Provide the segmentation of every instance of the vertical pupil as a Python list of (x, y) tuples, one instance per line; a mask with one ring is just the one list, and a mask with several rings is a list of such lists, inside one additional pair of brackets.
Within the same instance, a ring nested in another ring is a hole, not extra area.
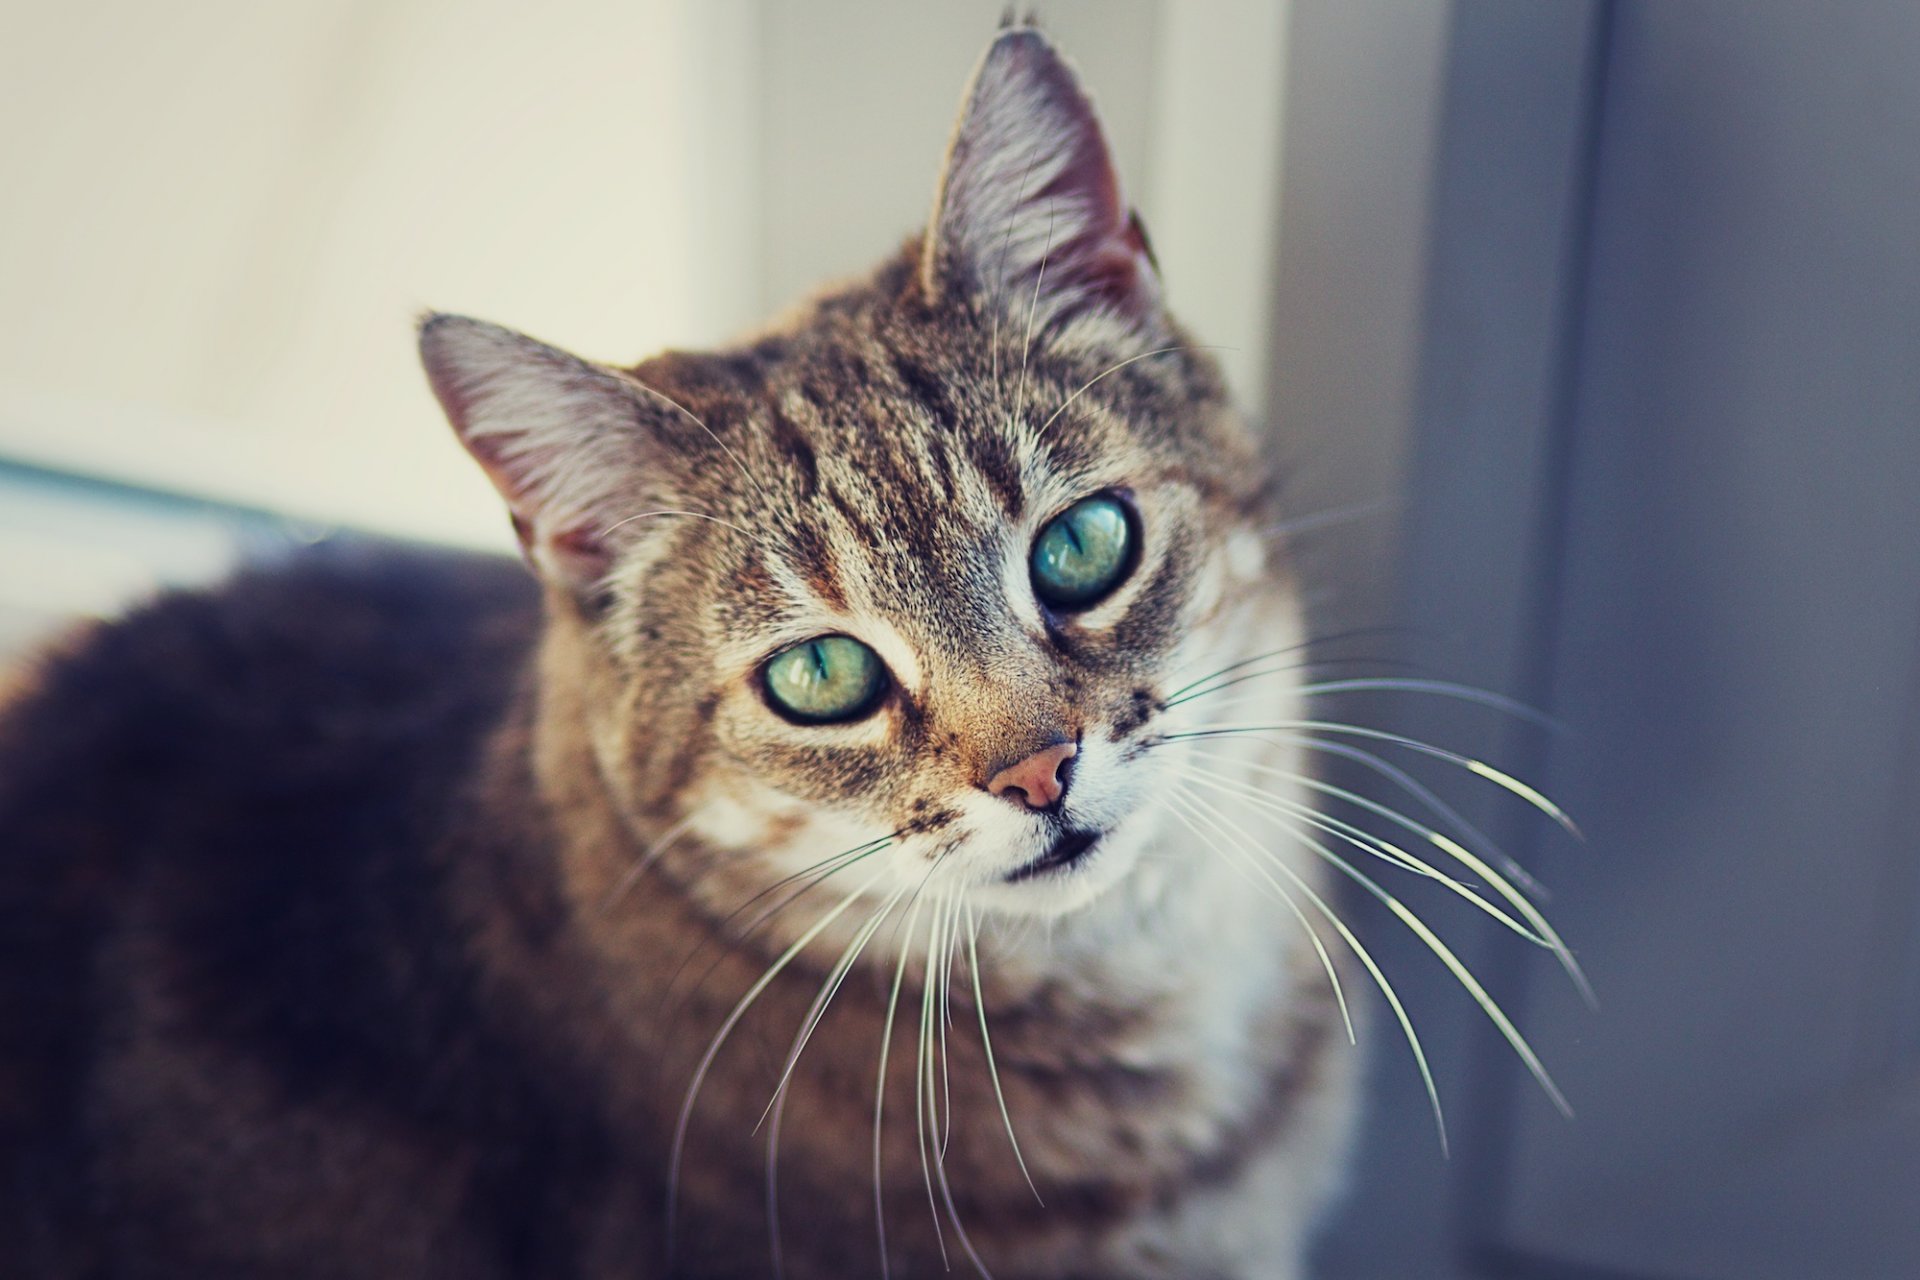
[(1029, 556), (1036, 589), (1044, 601), (1060, 607), (1084, 607), (1108, 592), (1126, 574), (1132, 531), (1125, 509), (1111, 496), (1101, 495), (1083, 500), (1049, 522)]
[(824, 647), (817, 641), (810, 645), (815, 667), (819, 680), (824, 684), (828, 679), (827, 663)]

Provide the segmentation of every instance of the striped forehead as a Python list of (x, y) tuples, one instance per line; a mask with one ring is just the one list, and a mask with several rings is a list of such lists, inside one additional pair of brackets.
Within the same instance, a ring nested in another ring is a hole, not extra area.
[[(1099, 486), (1129, 482), (1116, 453), (1126, 435), (1089, 396), (1056, 422), (1053, 410), (1065, 392), (1036, 362), (1023, 396), (955, 349), (910, 355), (897, 346), (841, 334), (758, 371), (757, 406), (739, 415), (756, 437), (751, 452), (764, 486), (726, 502), (748, 518), (778, 524), (783, 536), (761, 540), (751, 554), (760, 563), (741, 578), (737, 607), (763, 629), (799, 633), (876, 618), (892, 618), (927, 646), (977, 654), (1007, 629), (1032, 630), (1039, 618), (1014, 617), (1028, 601), (1025, 551), (1039, 523)], [(723, 468), (712, 478), (731, 489), (735, 472)]]
[(968, 431), (942, 430), (937, 424), (909, 421), (892, 424), (885, 440), (868, 430), (860, 448), (816, 448), (807, 491), (791, 504), (784, 537), (766, 539), (753, 549), (757, 567), (741, 582), (756, 599), (760, 626), (793, 640), (841, 628), (864, 638), (895, 633), (903, 644), (969, 664), (1041, 627), (1038, 611), (1027, 588), (1026, 552), (1037, 522), (1084, 493), (1078, 467), (1062, 472), (1057, 459), (1024, 431), (995, 425)]
[(856, 455), (847, 454), (822, 462), (817, 493), (801, 518), (813, 527), (831, 560), (830, 575), (849, 605), (873, 611), (921, 613), (943, 620), (943, 629), (983, 623), (982, 611), (1000, 609), (1002, 569), (1030, 506), (1029, 495), (1041, 481), (1029, 451), (1008, 440), (907, 430)]

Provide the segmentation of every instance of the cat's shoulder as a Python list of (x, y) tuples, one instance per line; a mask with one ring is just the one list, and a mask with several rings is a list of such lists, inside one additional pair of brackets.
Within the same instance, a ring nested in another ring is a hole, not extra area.
[(287, 805), (338, 803), (422, 777), (456, 773), (512, 697), (538, 626), (538, 593), (520, 566), (502, 558), (358, 541), (314, 548), (248, 567), (212, 588), (168, 592), (115, 619), (67, 635), (27, 661), (0, 711), (0, 823), (16, 843), (32, 828), (58, 827), (64, 844), (88, 830), (121, 845), (131, 825), (193, 824), (277, 797)]
[(522, 567), (504, 558), (355, 539), (250, 564), (214, 587), (166, 592), (114, 620), (82, 625), (22, 662), (0, 707), (0, 774), (74, 749), (110, 749), (129, 764), (150, 769), (182, 756), (198, 734), (217, 734), (233, 745), (265, 735), (284, 741), (336, 739), (358, 727), (376, 731), (410, 715), (495, 700), (513, 677), (538, 625), (537, 591)]

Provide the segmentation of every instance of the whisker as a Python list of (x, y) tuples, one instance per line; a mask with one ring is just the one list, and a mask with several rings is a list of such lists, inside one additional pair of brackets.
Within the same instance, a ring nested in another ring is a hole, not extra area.
[(939, 1041), (942, 1087), (946, 1116), (944, 1128), (940, 1131), (939, 1156), (943, 1162), (952, 1132), (952, 1100), (948, 1037), (951, 1027), (950, 998), (953, 933), (958, 918), (954, 898), (951, 894), (946, 901), (941, 920), (941, 944)]
[(856, 933), (823, 981), (819, 992), (803, 1018), (801, 1028), (791, 1046), (773, 1094), (754, 1126), (755, 1133), (765, 1123), (786, 1091), (799, 1060), (816, 1029), (824, 1019), (827, 1009), (874, 933), (909, 890), (901, 888), (883, 902)]
[(1086, 382), (1063, 402), (1035, 433), (1036, 442), (1043, 437), (1053, 424), (1079, 397), (1105, 378), (1137, 362), (1157, 356), (1184, 351), (1214, 350), (1231, 351), (1237, 348), (1215, 344), (1179, 344), (1141, 353), (1113, 364)]
[[(1343, 985), (1319, 934), (1294, 899), (1276, 884), (1273, 887), (1279, 898), (1289, 909), (1305, 931), (1327, 976), (1344, 1024), (1350, 1044), (1358, 1043)], [(1202, 844), (1215, 848), (1185, 814), (1178, 810), (1168, 810)], [(1170, 801), (1182, 801), (1187, 805), (1192, 805), (1188, 792), (1182, 787), (1166, 798)], [(1193, 812), (1204, 819), (1204, 815), (1195, 804)], [(1245, 877), (1246, 871), (1231, 863)]]
[(927, 1117), (932, 1083), (930, 1053), (934, 950), (934, 937), (937, 929), (938, 906), (930, 915), (915, 1072), (915, 1108), (918, 1146), (930, 1211), (944, 1270), (952, 1270), (945, 1244), (939, 1209), (935, 1196), (927, 1135)]
[(1027, 1168), (1016, 1137), (995, 1062), (988, 1025), (977, 946), (977, 925), (970, 903), (966, 908), (969, 969), (972, 976), (983, 1049), (992, 1085), (1012, 1151), (1022, 1174), (1037, 1202), (1044, 1206), (1044, 1202)]
[[(1396, 633), (1400, 628), (1375, 626), (1349, 629), (1306, 638), (1293, 644), (1283, 646), (1246, 657), (1192, 681), (1167, 694), (1162, 702), (1163, 706), (1184, 694), (1219, 677), (1267, 660), (1319, 645), (1324, 645), (1350, 639)], [(1166, 348), (1175, 351), (1181, 348)]]
[[(1439, 871), (1424, 860), (1391, 841), (1302, 804), (1267, 794), (1256, 787), (1175, 766), (1183, 774), (1212, 781), (1263, 811), (1289, 821), (1304, 822), (1364, 852), (1380, 858), (1411, 873), (1437, 881), (1528, 941), (1547, 949), (1555, 949), (1549, 938), (1527, 927), (1477, 893), (1474, 888)], [(1264, 767), (1258, 771), (1297, 781), (1307, 781), (1285, 771)], [(1479, 863), (1490, 874), (1493, 870)]]
[(1037, 303), (1049, 261), (1056, 211), (1055, 203), (1049, 200), (1049, 214), (1048, 227), (1029, 310), (1023, 347), (1021, 373), (1013, 417), (1017, 421), (1024, 409), (1024, 399), (1034, 322), (1037, 312)]
[[(911, 949), (909, 944), (900, 947), (883, 1027), (877, 1075), (872, 1155), (875, 1209), (883, 1280), (890, 1280), (889, 1254), (886, 1234), (882, 1180), (882, 1131), (888, 1059), (900, 994)], [(922, 905), (919, 890), (925, 883), (924, 878), (910, 900), (904, 933), (909, 942)]]
[(792, 1075), (809, 1040), (823, 1019), (835, 995), (879, 926), (908, 891), (901, 887), (870, 916), (843, 952), (806, 1014), (801, 1031), (797, 1034), (774, 1092), (756, 1127), (772, 1118), (767, 1147), (766, 1195), (769, 1235), (775, 1280), (784, 1275), (778, 1209), (778, 1163), (781, 1126)]
[(1273, 731), (1313, 731), (1346, 735), (1387, 742), (1415, 752), (1455, 764), (1510, 792), (1552, 819), (1577, 840), (1585, 837), (1567, 814), (1537, 789), (1477, 759), (1403, 735), (1343, 723), (1318, 720), (1295, 720), (1266, 723), (1220, 724), (1203, 730), (1181, 731), (1164, 735), (1167, 740), (1196, 737), (1225, 736)]
[(734, 1028), (752, 1005), (774, 980), (805, 948), (886, 874), (884, 869), (849, 894), (800, 935), (763, 973), (735, 1005), (713, 1038), (697, 1067), (680, 1110), (670, 1151), (667, 1214), (668, 1249), (672, 1253), (679, 1186), (679, 1173), (687, 1134), (697, 1097), (714, 1060)]
[(1533, 903), (1497, 871), (1466, 846), (1431, 827), (1355, 792), (1317, 779), (1255, 762), (1235, 761), (1243, 767), (1298, 783), (1318, 793), (1335, 797), (1423, 837), (1492, 886), (1531, 924), (1535, 940), (1550, 948), (1589, 1006), (1598, 1007), (1598, 999), (1584, 972), (1557, 931)]
[(1262, 856), (1249, 858), (1250, 866), (1284, 898), (1285, 892), (1265, 868), (1270, 867), (1281, 872), (1308, 897), (1317, 910), (1337, 931), (1366, 969), (1392, 1010), (1413, 1055), (1435, 1119), (1439, 1144), (1444, 1157), (1450, 1150), (1442, 1108), (1431, 1068), (1410, 1016), (1391, 983), (1375, 959), (1341, 918), (1305, 880), (1282, 860), (1254, 844), (1242, 833), (1248, 852)]
[(704, 513), (687, 510), (671, 509), (659, 509), (636, 514), (617, 521), (600, 531), (603, 537), (612, 533), (624, 526), (645, 519), (660, 517), (679, 517), (703, 520), (734, 530), (771, 549), (773, 545), (760, 535), (731, 521)]
[[(1003, 243), (999, 258), (994, 297), (991, 307), (992, 318), (990, 340), (992, 367), (992, 381), (995, 394), (1004, 412), (1006, 405), (999, 367), (998, 329), (1005, 298), (1008, 256), (1015, 223), (1014, 219), (1009, 216), (1003, 238)], [(1025, 190), (1035, 162), (1037, 148), (1029, 147), (1013, 208), (1017, 209), (1022, 206)]]
[(682, 835), (692, 826), (695, 817), (690, 815), (671, 827), (653, 842), (621, 878), (602, 903), (600, 910), (602, 917), (626, 894), (652, 864)]
[[(1308, 695), (1315, 693), (1326, 681), (1321, 678), (1323, 673), (1330, 674), (1339, 668), (1394, 667), (1411, 668), (1412, 664), (1393, 659), (1374, 657), (1327, 657), (1299, 661), (1247, 671), (1206, 688), (1199, 689), (1161, 702), (1158, 710), (1167, 711), (1223, 692), (1230, 688), (1257, 680), (1286, 675), (1311, 676), (1294, 687), (1293, 692)], [(1244, 704), (1245, 694), (1241, 699), (1207, 706), (1210, 714), (1217, 714), (1226, 707)], [(1343, 677), (1356, 679), (1369, 677)]]
[(1565, 727), (1552, 717), (1516, 699), (1504, 695), (1455, 682), (1420, 678), (1368, 677), (1326, 682), (1304, 686), (1302, 692), (1312, 695), (1357, 691), (1389, 691), (1428, 694), (1471, 702), (1497, 710), (1549, 730), (1563, 732)]
[[(961, 1247), (980, 1274), (990, 1278), (990, 1272), (979, 1255), (958, 1212), (944, 1166), (944, 1148), (930, 1158), (929, 1151), (938, 1143), (940, 1124), (934, 1057), (934, 1022), (941, 1015), (935, 1001), (936, 964), (945, 964), (945, 958), (936, 959), (941, 944), (941, 936), (954, 910), (955, 896), (945, 895), (929, 927), (927, 955), (928, 967), (922, 1002), (920, 1063), (917, 1072), (917, 1108), (920, 1118), (920, 1142), (923, 1171), (944, 1267), (951, 1268), (940, 1225), (939, 1207), (934, 1203), (935, 1185)], [(927, 1129), (933, 1129), (933, 1138), (930, 1142)], [(950, 1126), (951, 1102), (948, 1106)]]
[[(1470, 970), (1424, 921), (1374, 880), (1317, 839), (1301, 830), (1293, 834), (1384, 905), (1411, 930), (1443, 963), (1493, 1022), (1562, 1114), (1572, 1116), (1571, 1106), (1550, 1077), (1534, 1050)], [(1209, 781), (1202, 779), (1200, 785), (1211, 785)]]
[(1551, 897), (1550, 891), (1488, 835), (1405, 770), (1374, 753), (1358, 747), (1301, 734), (1283, 734), (1278, 738), (1264, 737), (1268, 741), (1287, 742), (1309, 750), (1353, 761), (1386, 778), (1414, 798), (1457, 832), (1463, 840), (1487, 851), (1504, 873), (1537, 900), (1544, 901)]
[[(1408, 692), (1448, 697), (1489, 707), (1555, 732), (1564, 732), (1564, 726), (1554, 719), (1519, 701), (1499, 694), (1451, 682), (1418, 678), (1394, 677), (1354, 677), (1305, 683), (1299, 686), (1297, 692), (1314, 697), (1348, 692), (1379, 691)], [(1208, 688), (1163, 701), (1162, 708), (1169, 709), (1250, 679), (1297, 670), (1299, 666), (1287, 666), (1253, 672)]]
[[(727, 926), (755, 903), (781, 888), (805, 877), (807, 881), (782, 900), (764, 911), (730, 939), (735, 946), (749, 938), (769, 921), (828, 880), (868, 857), (889, 847), (899, 831), (834, 855), (784, 877), (759, 891), (724, 917), (691, 949), (662, 989), (661, 1006), (663, 1017), (670, 1006), (674, 987), (703, 949), (726, 936)], [(727, 957), (723, 949), (688, 991), (685, 998), (689, 999), (704, 987), (706, 981)]]
[(632, 385), (666, 403), (693, 422), (731, 459), (751, 489), (757, 489), (756, 481), (739, 456), (703, 421), (685, 406), (666, 394), (628, 374), (628, 380)]
[[(980, 1275), (991, 1280), (991, 1273), (978, 1253), (958, 1211), (944, 1164), (945, 1146), (943, 1139), (933, 1170), (947, 1214), (961, 1247)], [(949, 978), (953, 933), (957, 918), (959, 890), (947, 897), (942, 926), (942, 971)], [(944, 1027), (940, 1035), (941, 1070), (944, 1078), (947, 1069), (947, 1053)], [(933, 1091), (932, 1064), (928, 1063), (928, 1101), (930, 1112), (934, 1104)], [(946, 1101), (947, 1112), (946, 1135), (951, 1136), (952, 1112), (950, 1093)], [(938, 1009), (930, 1009), (931, 1017), (943, 1016)], [(945, 990), (946, 980), (943, 976), (942, 1002), (946, 999)], [(930, 1115), (938, 1131), (937, 1117)]]
[(1395, 498), (1377, 498), (1341, 507), (1332, 508), (1279, 522), (1260, 531), (1260, 536), (1264, 539), (1290, 536), (1328, 526), (1343, 524), (1400, 510), (1404, 505), (1402, 500)]

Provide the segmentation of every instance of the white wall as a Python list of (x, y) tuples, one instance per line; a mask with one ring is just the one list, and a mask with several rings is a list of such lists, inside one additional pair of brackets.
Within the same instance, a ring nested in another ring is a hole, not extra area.
[(0, 455), (414, 534), (502, 545), (502, 522), (490, 490), (458, 453), (417, 373), (409, 327), (422, 307), (470, 310), (597, 356), (627, 361), (664, 344), (709, 342), (749, 321), (759, 290), (751, 259), (730, 251), (753, 237), (753, 141), (745, 136), (755, 49), (747, 3), (599, 0), (530, 5), (498, 0), (199, 0), (177, 5), (108, 0), (88, 5), (11, 6), (0, 32), (0, 90), (9, 127), (0, 138)]

